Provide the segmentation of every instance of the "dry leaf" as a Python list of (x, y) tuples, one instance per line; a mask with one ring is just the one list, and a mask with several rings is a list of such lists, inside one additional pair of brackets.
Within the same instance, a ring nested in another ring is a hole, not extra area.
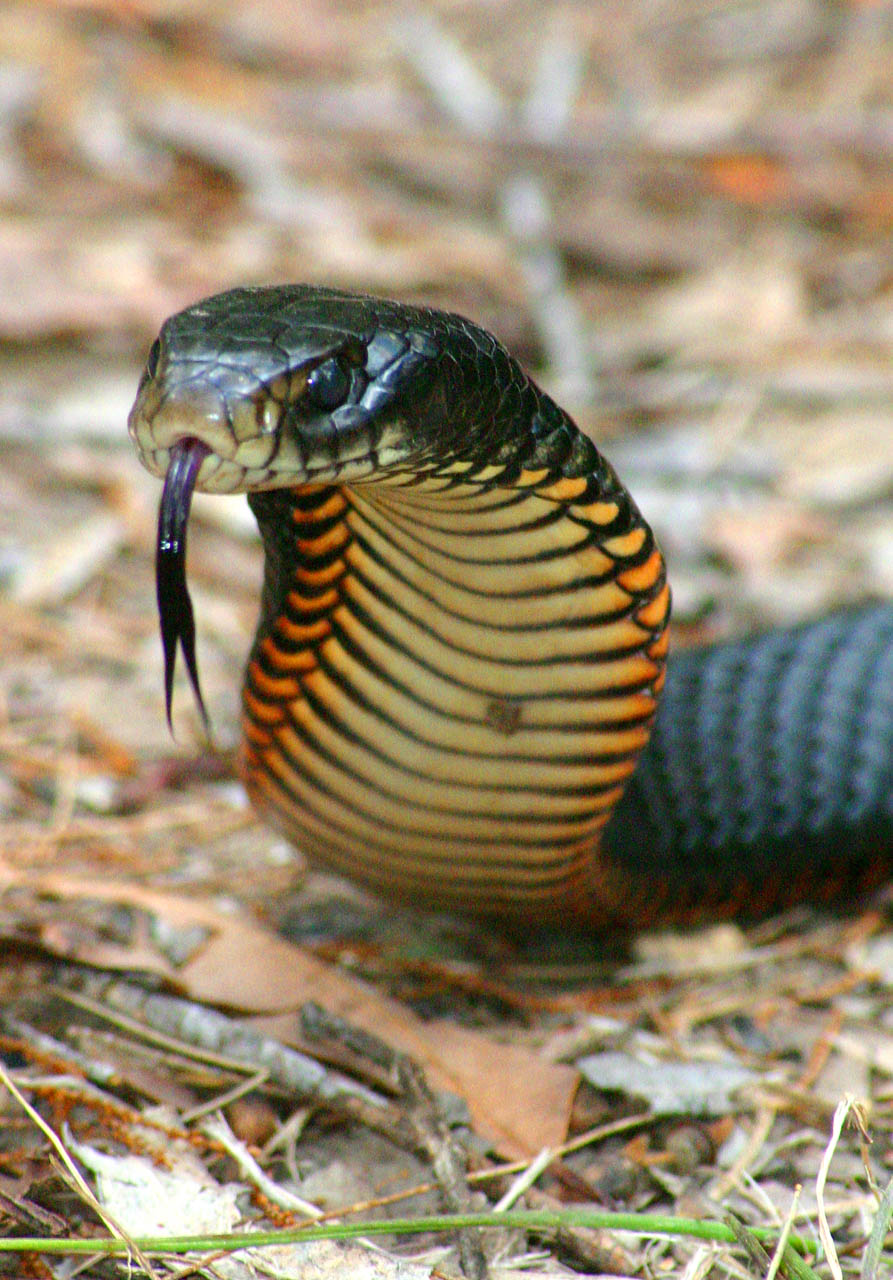
[[(241, 1010), (247, 1014), (274, 1014), (262, 1020), (263, 1029), (293, 1043), (300, 1041), (296, 1010), (311, 1000), (372, 1033), (420, 1062), (433, 1088), (449, 1090), (466, 1100), (476, 1130), (509, 1158), (528, 1156), (564, 1141), (578, 1077), (574, 1068), (548, 1062), (526, 1048), (498, 1043), (475, 1031), (442, 1022), (427, 1023), (362, 981), (333, 968), (259, 925), (220, 913), (207, 904), (151, 891), (125, 882), (100, 883), (62, 875), (31, 876), (0, 864), (0, 889), (60, 898), (59, 916), (48, 921), (44, 902), (33, 930), (49, 951), (86, 964), (117, 970), (141, 969), (167, 978), (191, 999)], [(74, 900), (93, 900), (125, 906), (152, 917), (152, 928), (137, 928), (135, 948), (86, 935), (82, 923), (70, 930), (64, 906)], [(170, 932), (195, 939), (190, 958), (180, 965), (172, 964), (156, 939)], [(17, 898), (17, 916), (22, 920), (24, 896)]]

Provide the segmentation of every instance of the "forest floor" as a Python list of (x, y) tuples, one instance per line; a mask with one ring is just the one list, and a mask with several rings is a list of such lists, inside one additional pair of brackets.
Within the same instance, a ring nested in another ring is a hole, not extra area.
[[(891, 7), (868, 0), (772, 0), (759, 6), (702, 0), (389, 4), (109, 0), (94, 4), (7, 3), (0, 18), (0, 1057), (0, 1246), (9, 1239), (218, 1234), (254, 1227), (500, 1208), (620, 1211), (735, 1224), (736, 1244), (661, 1230), (600, 1232), (577, 1225), (293, 1245), (192, 1264), (201, 1274), (366, 1276), (631, 1274), (686, 1277), (765, 1274), (780, 1230), (825, 1244), (819, 1275), (876, 1274), (877, 1256), (866, 1245), (893, 1162), (893, 952), (884, 897), (830, 919), (807, 907), (758, 926), (644, 935), (619, 948), (567, 937), (510, 937), (464, 922), (397, 911), (317, 871), (253, 818), (234, 773), (240, 674), (258, 610), (261, 552), (244, 500), (196, 497), (189, 567), (212, 745), (178, 683), (172, 740), (166, 727), (152, 573), (159, 485), (136, 464), (125, 424), (147, 348), (167, 313), (234, 284), (311, 280), (456, 309), (495, 331), (606, 451), (654, 525), (671, 565), (679, 644), (731, 635), (893, 592), (893, 343)], [(73, 1275), (69, 1260), (0, 1250), (0, 1275)], [(135, 1254), (159, 1276), (193, 1274), (180, 1258)], [(76, 1273), (99, 1277), (122, 1264), (93, 1256)], [(761, 1257), (750, 1228), (771, 1229)]]

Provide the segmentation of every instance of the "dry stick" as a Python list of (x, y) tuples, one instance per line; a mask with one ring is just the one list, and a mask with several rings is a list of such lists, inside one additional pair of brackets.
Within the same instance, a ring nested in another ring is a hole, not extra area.
[[(592, 370), (582, 317), (567, 285), (564, 263), (556, 247), (552, 205), (539, 177), (534, 173), (518, 174), (505, 183), (502, 196), (503, 219), (515, 243), (528, 291), (531, 309), (544, 345), (548, 366), (560, 398), (567, 399), (572, 405), (592, 399)], [(583, 71), (582, 49), (568, 28), (554, 23), (541, 44), (531, 83), (520, 112), (533, 138), (551, 149), (566, 135), (574, 101), (579, 93)]]
[[(541, 338), (552, 379), (561, 397), (575, 403), (591, 399), (591, 369), (582, 320), (567, 287), (562, 259), (555, 247), (551, 205), (538, 175), (518, 170), (504, 182), (501, 197), (503, 223), (514, 245), (528, 293), (531, 313)], [(518, 115), (445, 27), (428, 12), (417, 11), (395, 23), (392, 31), (408, 62), (427, 86), (438, 107), (471, 140), (497, 139), (519, 125)], [(529, 141), (553, 147), (562, 139), (581, 80), (582, 62), (572, 35), (555, 27), (542, 46), (527, 99), (520, 109), (520, 120)]]
[(189, 1125), (209, 1115), (223, 1112), (224, 1108), (262, 1087), (269, 1079), (269, 1072), (263, 1068), (230, 1089), (187, 1111), (181, 1113), (181, 1122), (185, 1125)]
[[(552, 1157), (557, 1160), (595, 1142), (655, 1122), (656, 1117), (650, 1113), (626, 1117), (589, 1130), (555, 1149)], [(418, 1183), (400, 1191), (358, 1202), (324, 1213), (319, 1221), (327, 1221), (387, 1206), (438, 1190), (437, 1184), (433, 1182)], [(499, 1164), (466, 1173), (466, 1181), (473, 1186), (485, 1184), (496, 1179), (517, 1174), (523, 1174), (530, 1164), (529, 1159)], [(268, 1144), (266, 1153), (276, 1148)]]
[[(241, 1028), (234, 1027), (230, 1020), (221, 1015), (198, 1009), (188, 1002), (157, 996), (150, 997), (122, 983), (113, 983), (110, 988), (118, 997), (118, 1002), (140, 1009), (145, 1016), (148, 1005), (155, 1013), (151, 1020), (156, 1026), (160, 1023), (167, 1028), (174, 1022), (181, 1034), (191, 1024), (194, 1033), (194, 1022), (198, 1020), (204, 1033), (202, 1037), (206, 1043), (209, 1037), (216, 1050), (220, 1048), (222, 1039), (231, 1054), (233, 1049), (231, 1033), (235, 1031), (235, 1039), (244, 1053), (246, 1046), (243, 1041), (246, 1037), (250, 1042), (252, 1060), (256, 1062), (258, 1041), (268, 1039), (255, 1037)], [(302, 1066), (309, 1062), (311, 1069), (310, 1076), (318, 1080), (328, 1074), (313, 1060), (289, 1050)], [(444, 1176), (448, 1171), (444, 1167), (439, 1169), (441, 1190), (444, 1189)], [(470, 1256), (467, 1260), (468, 1269), (473, 1272), (478, 1269)], [(78, 996), (73, 1002), (81, 1004), (93, 1004)], [(422, 1145), (431, 1153), (430, 1136)], [(304, 1087), (309, 1084), (305, 1073), (300, 1072)], [(422, 1136), (414, 1124), (416, 1144)], [(285, 1048), (272, 1042), (278, 1055)], [(136, 1023), (135, 1028), (145, 1035), (145, 1028)], [(405, 1130), (405, 1121), (396, 1128)], [(184, 1046), (180, 1043), (174, 1046), (182, 1050)], [(389, 1111), (388, 1104), (379, 1104)], [(453, 1206), (459, 1208), (452, 1196)], [(243, 1059), (238, 1065), (245, 1065)], [(98, 1011), (107, 1012), (100, 1007)], [(294, 1087), (294, 1079), (290, 1082)]]
[(392, 26), (393, 36), (445, 115), (470, 136), (480, 138), (493, 137), (506, 122), (506, 110), (500, 94), (464, 51), (449, 31), (428, 11), (419, 9), (403, 16)]
[(385, 1111), (388, 1105), (378, 1094), (338, 1073), (328, 1071), (312, 1058), (277, 1041), (243, 1026), (221, 1013), (179, 998), (148, 993), (128, 983), (114, 981), (103, 985), (102, 996), (108, 1004), (59, 988), (59, 994), (68, 1001), (108, 1020), (115, 1021), (135, 1034), (185, 1055), (243, 1071), (255, 1071), (262, 1066), (268, 1071), (270, 1081), (306, 1098), (330, 1104), (344, 1105), (349, 1101)]
[[(598, 1272), (629, 1274), (633, 1264), (618, 1242), (608, 1238), (605, 1228), (557, 1227), (556, 1237), (571, 1254), (583, 1259)], [(652, 1113), (641, 1113), (594, 1127), (556, 1148), (552, 1153), (552, 1163), (560, 1162), (564, 1156), (611, 1137), (656, 1122)], [(443, 1190), (438, 1183), (429, 1181), (386, 1195), (375, 1197), (328, 1211), (320, 1216), (319, 1222), (341, 1221), (350, 1216), (392, 1205), (406, 1199)], [(465, 1173), (465, 1179), (469, 1186), (483, 1185), (496, 1179), (518, 1174), (524, 1175), (531, 1166), (529, 1159), (499, 1164)], [(551, 1197), (531, 1186), (528, 1190), (529, 1208), (536, 1210), (555, 1211), (555, 1202)]]
[[(346, 1047), (355, 1056), (371, 1062), (393, 1080), (408, 1105), (403, 1122), (409, 1144), (429, 1162), (434, 1172), (443, 1205), (448, 1210), (463, 1212), (470, 1208), (470, 1194), (467, 1184), (466, 1156), (442, 1115), (441, 1110), (420, 1066), (408, 1055), (398, 1052), (377, 1036), (353, 1025), (339, 1015), (331, 1014), (313, 1002), (301, 1009), (301, 1026), (303, 1034), (312, 1040), (326, 1038)], [(460, 1230), (457, 1239), (463, 1273), (475, 1280), (481, 1280), (487, 1273), (486, 1259), (478, 1236)]]
[(716, 1246), (703, 1246), (695, 1250), (687, 1262), (682, 1273), (681, 1280), (703, 1280), (713, 1268), (717, 1258)]
[(850, 1095), (846, 1095), (836, 1108), (834, 1114), (830, 1139), (823, 1154), (816, 1180), (817, 1209), (819, 1222), (819, 1234), (829, 1267), (835, 1280), (843, 1280), (843, 1274), (828, 1221), (824, 1197), (825, 1187), (830, 1165), (846, 1119), (855, 1104), (855, 1099)]
[[(408, 1117), (416, 1136), (416, 1144), (431, 1162), (444, 1204), (448, 1211), (463, 1212), (470, 1208), (470, 1193), (466, 1183), (466, 1160), (457, 1140), (441, 1115), (437, 1102), (420, 1067), (408, 1056), (399, 1054), (395, 1060), (398, 1081), (410, 1106)], [(489, 1270), (479, 1234), (459, 1229), (456, 1238), (463, 1274), (473, 1280), (483, 1280)]]
[[(205, 1049), (199, 1052), (190, 1044), (148, 1028), (145, 1024), (84, 995), (60, 987), (57, 992), (68, 1001), (167, 1049), (232, 1069), (245, 1070), (247, 1063), (241, 1059), (226, 1057)], [(553, 1155), (559, 1159), (590, 1144), (651, 1122), (654, 1118), (646, 1112), (593, 1128), (557, 1148)], [(408, 1136), (390, 1104), (382, 1104), (377, 1099), (374, 1109), (348, 1108), (355, 1118), (403, 1145), (407, 1142)], [(346, 1207), (325, 1216), (327, 1218), (392, 1203), (435, 1188), (429, 1183), (355, 1206)], [(486, 1170), (475, 1171), (466, 1175), (469, 1183), (480, 1183), (502, 1176), (525, 1172), (530, 1161), (518, 1161)], [(341, 1021), (319, 1011), (315, 1014), (317, 1022), (324, 1022), (330, 1031)], [(293, 1080), (283, 1080), (266, 1064), (267, 1078), (274, 1083), (294, 1087)], [(301, 1014), (305, 1031), (311, 1030), (313, 1008), (306, 1008)], [(369, 1050), (369, 1045), (359, 1041), (355, 1028), (352, 1048)], [(298, 1059), (311, 1062), (314, 1068), (321, 1070), (316, 1063), (293, 1051)], [(115, 983), (120, 993), (126, 984)], [(187, 1002), (178, 1002), (191, 1009)], [(136, 993), (141, 1000), (144, 993)]]
[[(568, 288), (564, 264), (555, 243), (552, 204), (537, 173), (515, 173), (504, 183), (502, 194), (502, 215), (506, 228), (513, 239), (527, 288), (531, 310), (545, 349), (548, 367), (559, 397), (574, 405), (592, 399), (592, 364), (586, 341), (582, 317)], [(540, 46), (539, 56), (522, 113), (532, 136), (543, 145), (552, 147), (566, 134), (573, 103), (579, 91), (583, 69), (580, 48), (567, 31), (555, 26)]]
[(156, 1273), (139, 1247), (103, 1208), (87, 1184), (58, 1135), (43, 1119), (22, 1094), (0, 1062), (0, 1080), (25, 1113), (45, 1136), (56, 1153), (68, 1181), (83, 1200), (97, 1215), (112, 1235), (124, 1243), (143, 1268), (150, 1280), (157, 1280)]
[(770, 1266), (764, 1280), (774, 1280), (782, 1263), (785, 1258), (788, 1240), (792, 1230), (795, 1217), (798, 1210), (802, 1187), (798, 1184), (795, 1189), (791, 1205), (784, 1221), (780, 1235), (773, 1254)]
[(745, 1147), (731, 1168), (719, 1178), (708, 1194), (712, 1200), (722, 1200), (736, 1184), (766, 1142), (777, 1114), (777, 1108), (764, 1106), (759, 1109), (753, 1129)]
[(58, 1074), (54, 1075), (30, 1075), (26, 1081), (30, 1092), (49, 1097), (66, 1097), (104, 1117), (113, 1119), (118, 1126), (149, 1129), (167, 1139), (186, 1142), (190, 1141), (190, 1133), (187, 1129), (172, 1123), (165, 1123), (140, 1111), (77, 1075)]
[(222, 1113), (218, 1112), (205, 1120), (202, 1126), (203, 1132), (225, 1149), (237, 1164), (243, 1176), (255, 1185), (270, 1202), (290, 1212), (300, 1214), (313, 1220), (321, 1219), (323, 1211), (316, 1205), (291, 1192), (264, 1173), (244, 1143), (236, 1137)]
[(533, 1159), (525, 1170), (519, 1173), (509, 1188), (493, 1207), (495, 1212), (505, 1212), (514, 1205), (521, 1195), (531, 1188), (541, 1175), (555, 1159), (555, 1151), (549, 1148), (543, 1148), (538, 1155)]
[[(301, 1012), (302, 1033), (309, 1039), (327, 1038), (348, 1048), (355, 1054), (371, 1061), (395, 1082), (411, 1103), (407, 1116), (408, 1142), (430, 1161), (436, 1176), (436, 1186), (446, 1207), (460, 1213), (471, 1207), (466, 1183), (482, 1179), (480, 1174), (467, 1174), (462, 1154), (441, 1117), (421, 1072), (413, 1062), (370, 1033), (353, 1027), (338, 1015), (330, 1014), (316, 1005), (305, 1005)], [(531, 1162), (522, 1162), (510, 1170), (520, 1175), (510, 1192), (496, 1206), (494, 1212), (503, 1212), (560, 1155), (584, 1146), (598, 1137), (641, 1123), (642, 1116), (585, 1133), (558, 1152), (544, 1151)], [(464, 1275), (481, 1275), (486, 1263), (477, 1237), (460, 1231), (458, 1241)], [(580, 1227), (559, 1231), (567, 1248), (580, 1256), (591, 1256), (594, 1243)], [(608, 1257), (611, 1249), (599, 1238), (595, 1243), (600, 1256)]]
[[(378, 1056), (391, 1056), (398, 1082), (415, 1106), (407, 1117), (375, 1093), (337, 1073), (330, 1072), (313, 1059), (272, 1039), (240, 1026), (224, 1015), (181, 999), (145, 992), (129, 984), (118, 981), (103, 986), (103, 999), (111, 1004), (118, 1018), (138, 1034), (147, 1036), (147, 1027), (132, 1016), (139, 1015), (151, 1029), (151, 1036), (184, 1053), (200, 1044), (204, 1057), (209, 1053), (243, 1069), (261, 1064), (271, 1081), (314, 1101), (333, 1106), (400, 1143), (423, 1151), (431, 1159), (447, 1208), (461, 1212), (467, 1208), (464, 1173), (447, 1126), (436, 1117), (436, 1105), (416, 1066), (373, 1037), (365, 1036), (367, 1053), (374, 1044)], [(467, 1275), (478, 1278), (485, 1274), (485, 1263), (477, 1240), (466, 1236), (459, 1242)], [(63, 991), (72, 1002), (108, 1016), (108, 1007)]]
[(9, 1014), (3, 1014), (0, 1018), (0, 1027), (11, 1040), (17, 1041), (27, 1050), (36, 1050), (44, 1060), (51, 1058), (56, 1068), (63, 1066), (83, 1073), (84, 1077), (101, 1085), (107, 1085), (115, 1081), (119, 1071), (113, 1064), (100, 1061), (84, 1053), (70, 1045)]
[(326, 1070), (315, 1060), (271, 1038), (239, 1025), (224, 1015), (181, 999), (160, 995), (150, 995), (121, 981), (103, 986), (103, 996), (143, 1017), (145, 1022), (82, 995), (59, 988), (59, 994), (72, 1003), (130, 1030), (135, 1035), (194, 1059), (245, 1072), (256, 1069), (258, 1062), (267, 1071), (269, 1082), (316, 1105), (322, 1105), (382, 1135), (399, 1146), (415, 1145), (415, 1137), (398, 1107), (370, 1089), (336, 1072)]

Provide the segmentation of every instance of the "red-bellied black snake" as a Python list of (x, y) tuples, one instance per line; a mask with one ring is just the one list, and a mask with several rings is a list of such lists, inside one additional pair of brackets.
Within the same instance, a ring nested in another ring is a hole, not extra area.
[(128, 425), (145, 466), (166, 480), (159, 527), (158, 579), (169, 705), (178, 644), (198, 693), (192, 617), (184, 571), (186, 521), (193, 488), (247, 494), (266, 548), (262, 612), (243, 686), (242, 775), (256, 808), (313, 859), (390, 896), (488, 915), (619, 927), (714, 914), (753, 914), (799, 900), (852, 894), (887, 875), (893, 856), (893, 604), (866, 605), (801, 627), (674, 657), (665, 672), (669, 596), (663, 560), (647, 522), (605, 458), (490, 334), (456, 315), (308, 286), (232, 289), (168, 319), (151, 351)]

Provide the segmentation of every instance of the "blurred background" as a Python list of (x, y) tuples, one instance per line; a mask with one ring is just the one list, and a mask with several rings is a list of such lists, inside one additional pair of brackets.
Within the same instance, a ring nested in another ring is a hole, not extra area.
[[(199, 733), (186, 688), (178, 686), (175, 745), (165, 725), (152, 569), (158, 484), (138, 470), (124, 423), (148, 345), (166, 314), (233, 284), (310, 280), (457, 309), (495, 331), (605, 449), (655, 525), (670, 560), (681, 642), (802, 617), (848, 600), (893, 593), (893, 6), (874, 0), (445, 0), (418, 6), (327, 0), (26, 2), (0, 8), (0, 853), (11, 864), (104, 868), (267, 895), (293, 871), (277, 838), (257, 832), (228, 776), (240, 674), (257, 610), (260, 555), (243, 499), (197, 499), (189, 549), (201, 668), (221, 758), (194, 763)], [(265, 858), (270, 876), (244, 879), (247, 840), (256, 866)]]

